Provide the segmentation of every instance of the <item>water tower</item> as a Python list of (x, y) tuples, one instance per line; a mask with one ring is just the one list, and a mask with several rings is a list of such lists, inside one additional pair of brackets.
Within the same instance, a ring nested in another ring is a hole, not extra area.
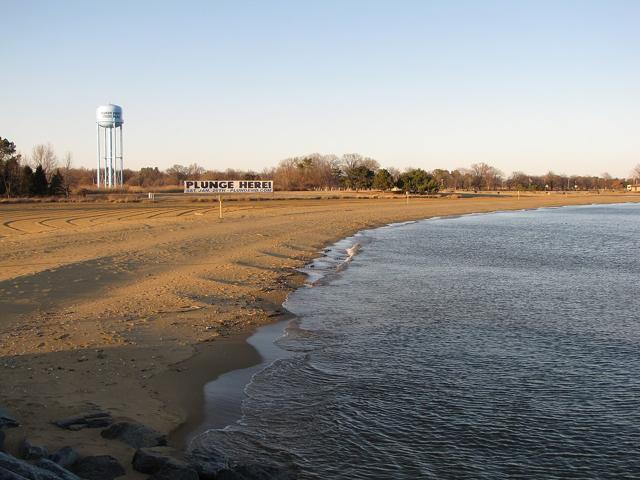
[(123, 119), (122, 110), (120, 106), (112, 104), (108, 104), (103, 106), (99, 106), (96, 111), (97, 133), (97, 173), (96, 178), (98, 187), (112, 188), (123, 185), (123, 168), (122, 141), (123, 137), (122, 132)]

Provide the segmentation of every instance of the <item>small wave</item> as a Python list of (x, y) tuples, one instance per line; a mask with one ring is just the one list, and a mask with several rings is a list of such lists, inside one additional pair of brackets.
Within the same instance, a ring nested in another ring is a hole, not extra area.
[(353, 236), (342, 240), (336, 243), (327, 249), (323, 250), (323, 254), (298, 271), (307, 275), (306, 287), (315, 287), (325, 281), (333, 274), (338, 273), (344, 270), (362, 248), (363, 244), (369, 240), (360, 232)]

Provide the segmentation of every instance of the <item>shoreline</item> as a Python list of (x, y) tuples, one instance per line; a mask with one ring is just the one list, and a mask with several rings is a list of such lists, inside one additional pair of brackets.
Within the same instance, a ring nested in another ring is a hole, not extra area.
[[(284, 307), (289, 295), (308, 284), (312, 286), (326, 278), (340, 272), (349, 265), (360, 249), (360, 244), (355, 240), (356, 236), (373, 230), (432, 220), (448, 219), (479, 215), (489, 215), (519, 211), (523, 212), (571, 207), (584, 207), (600, 205), (621, 205), (639, 202), (635, 201), (612, 203), (592, 203), (551, 206), (540, 206), (521, 209), (512, 209), (475, 212), (438, 216), (432, 216), (411, 220), (374, 225), (348, 234), (322, 247), (318, 255), (296, 270), (304, 275), (305, 281), (288, 293), (282, 305), (282, 310), (287, 313), (273, 323), (256, 327), (253, 331), (239, 335), (244, 345), (217, 344), (223, 348), (231, 350), (235, 348), (250, 347), (247, 340), (257, 334), (261, 329), (297, 319), (298, 317)], [(197, 405), (197, 409), (191, 410), (192, 416), (169, 433), (169, 439), (172, 445), (184, 450), (188, 449), (188, 443), (186, 436), (191, 435), (195, 429), (201, 430), (222, 428), (235, 422), (240, 418), (231, 418), (223, 425), (206, 427), (201, 423), (205, 415), (202, 410), (207, 406), (202, 394), (197, 402), (193, 402), (195, 397), (191, 396), (191, 405)], [(327, 257), (328, 251), (336, 249), (338, 244), (354, 238), (354, 244), (344, 250), (348, 257), (340, 262), (335, 262), (330, 269), (324, 270), (320, 278), (314, 279), (313, 271), (308, 266)], [(205, 381), (202, 385), (202, 391), (208, 384), (215, 384), (219, 379), (223, 375), (253, 367), (259, 367), (266, 368), (268, 361), (261, 356), (257, 349), (258, 362), (250, 365), (238, 364), (234, 367), (229, 365), (222, 371), (216, 368), (209, 381)], [(198, 352), (192, 358), (180, 363), (185, 366), (190, 365), (197, 368), (197, 364), (191, 364), (192, 360), (202, 352)], [(242, 392), (238, 392), (238, 401), (241, 402)], [(283, 351), (282, 358), (286, 356), (287, 352)], [(284, 325), (282, 333), (287, 331)]]
[[(47, 310), (28, 314), (17, 312), (24, 304), (15, 302), (16, 311), (0, 322), (3, 378), (11, 387), (0, 392), (0, 404), (22, 420), (22, 428), (7, 431), (7, 449), (14, 452), (21, 435), (55, 448), (65, 444), (82, 445), (81, 454), (111, 453), (127, 466), (127, 478), (145, 478), (130, 468), (132, 448), (100, 438), (99, 432), (88, 430), (64, 434), (50, 425), (50, 420), (78, 413), (92, 405), (111, 411), (115, 417), (139, 421), (169, 435), (172, 444), (203, 418), (204, 386), (217, 376), (260, 361), (256, 351), (245, 342), (255, 329), (287, 318), (282, 305), (289, 293), (303, 285), (306, 276), (298, 270), (329, 246), (360, 231), (395, 223), (454, 215), (575, 205), (640, 202), (640, 196), (624, 194), (600, 195), (562, 195), (500, 196), (451, 199), (411, 199), (409, 205), (386, 199), (308, 200), (236, 203), (222, 222), (212, 220), (211, 206), (157, 204), (155, 218), (144, 218), (133, 206), (115, 207), (120, 217), (123, 209), (131, 208), (131, 218), (113, 223), (58, 219), (55, 205), (27, 207), (11, 226), (24, 227), (27, 217), (58, 230), (28, 233), (21, 238), (4, 235), (0, 240), (17, 250), (0, 254), (3, 269), (0, 288), (4, 293), (20, 289), (35, 302), (48, 299)], [(75, 298), (67, 289), (55, 298), (47, 298), (49, 285), (54, 283), (67, 264), (77, 276), (88, 269), (98, 278), (106, 268), (98, 290), (88, 288)], [(46, 266), (26, 261), (37, 251)], [(89, 210), (73, 215), (90, 217)], [(98, 260), (110, 255), (104, 266)], [(11, 311), (5, 302), (0, 308)]]

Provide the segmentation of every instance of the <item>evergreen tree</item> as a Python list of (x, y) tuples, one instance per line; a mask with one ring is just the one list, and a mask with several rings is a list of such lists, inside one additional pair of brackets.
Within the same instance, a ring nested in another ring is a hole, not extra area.
[(375, 173), (366, 166), (364, 165), (358, 165), (347, 170), (345, 173), (344, 183), (347, 188), (356, 189), (370, 189), (373, 183)]
[(390, 189), (394, 187), (394, 183), (393, 178), (389, 171), (385, 169), (380, 169), (376, 174), (373, 180), (373, 188), (376, 189), (385, 191)]
[(49, 195), (65, 195), (64, 183), (64, 179), (58, 168), (52, 176), (49, 186)]
[(424, 194), (422, 193), (430, 193), (437, 192), (439, 188), (437, 182), (425, 171), (421, 169), (413, 169), (402, 174), (398, 180), (398, 186), (407, 192)]
[(20, 180), (20, 155), (16, 153), (16, 148), (15, 144), (7, 139), (0, 137), (0, 195), (6, 195), (9, 197), (17, 194), (18, 192)]
[(25, 196), (30, 196), (34, 195), (34, 176), (33, 171), (29, 165), (22, 167), (20, 178), (21, 176), (20, 185), (20, 195)]
[(33, 175), (33, 194), (37, 196), (42, 196), (47, 195), (48, 191), (48, 182), (42, 165), (38, 165)]

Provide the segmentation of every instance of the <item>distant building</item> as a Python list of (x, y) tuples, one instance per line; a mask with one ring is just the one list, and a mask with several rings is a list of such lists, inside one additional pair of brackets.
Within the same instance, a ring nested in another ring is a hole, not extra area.
[(640, 193), (640, 184), (635, 184), (637, 185), (627, 185), (627, 191), (632, 192)]

